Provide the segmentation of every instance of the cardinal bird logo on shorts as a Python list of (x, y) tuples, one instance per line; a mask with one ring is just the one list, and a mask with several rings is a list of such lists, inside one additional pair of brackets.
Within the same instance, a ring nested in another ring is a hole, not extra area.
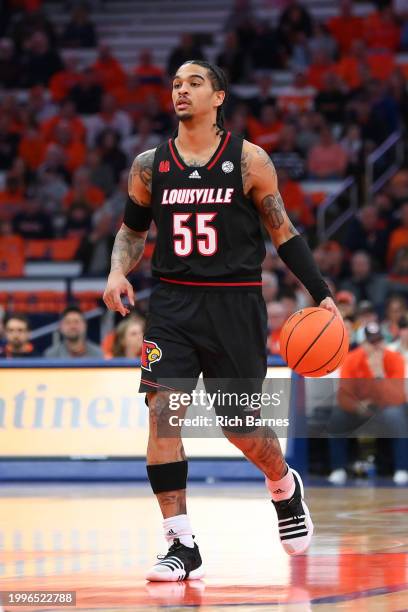
[(141, 366), (142, 368), (151, 372), (151, 365), (161, 360), (162, 355), (162, 351), (158, 345), (154, 341), (144, 340), (143, 342), (141, 360)]

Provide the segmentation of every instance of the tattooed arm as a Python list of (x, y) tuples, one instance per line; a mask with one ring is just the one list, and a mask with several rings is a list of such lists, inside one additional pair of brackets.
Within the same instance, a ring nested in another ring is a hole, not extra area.
[[(133, 288), (125, 276), (139, 263), (142, 257), (148, 231), (141, 232), (135, 231), (122, 224), (116, 236), (111, 257), (111, 269), (103, 298), (105, 303), (110, 310), (118, 311), (124, 316), (129, 313), (129, 309), (124, 306), (121, 299), (121, 295), (126, 294), (132, 306), (134, 305), (134, 295)], [(150, 207), (152, 169), (155, 150), (151, 149), (137, 156), (133, 163), (129, 174), (128, 187), (129, 196), (137, 206)]]
[(291, 222), (285, 210), (284, 204), (278, 189), (277, 177), (275, 169), (271, 159), (263, 149), (251, 143), (244, 141), (241, 160), (244, 193), (252, 199), (258, 210), (265, 226), (276, 248), (299, 233)]

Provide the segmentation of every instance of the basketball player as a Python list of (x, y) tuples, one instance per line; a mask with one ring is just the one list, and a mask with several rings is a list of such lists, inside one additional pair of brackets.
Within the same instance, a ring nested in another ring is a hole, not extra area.
[[(160, 385), (160, 379), (197, 379), (201, 371), (204, 378), (264, 379), (266, 374), (266, 349), (267, 315), (261, 291), (261, 266), (265, 253), (261, 224), (265, 226), (281, 258), (301, 281), (319, 306), (338, 312), (308, 247), (288, 218), (278, 188), (275, 169), (268, 155), (260, 148), (226, 131), (223, 124), (223, 108), (227, 87), (223, 72), (217, 66), (198, 60), (183, 63), (173, 80), (172, 99), (179, 123), (177, 136), (138, 156), (133, 163), (129, 177), (129, 197), (122, 225), (116, 237), (112, 254), (112, 265), (104, 296), (107, 307), (126, 315), (129, 311), (121, 301), (121, 295), (127, 294), (130, 304), (134, 304), (133, 288), (125, 277), (140, 262), (151, 220), (156, 221), (157, 240), (152, 262), (153, 275), (160, 281), (152, 293), (142, 358), (141, 392), (146, 392), (149, 409), (149, 437), (147, 453), (147, 473), (163, 515), (164, 534), (170, 547), (168, 552), (146, 575), (152, 581), (173, 581), (202, 578), (204, 572), (200, 555), (186, 509), (187, 463), (181, 437), (158, 437), (157, 426), (168, 413), (169, 391)], [(280, 540), (289, 555), (303, 554), (311, 541), (313, 526), (304, 498), (301, 477), (287, 466), (274, 430), (262, 427), (256, 436), (225, 428), (225, 436), (265, 474), (266, 484), (278, 517)]]

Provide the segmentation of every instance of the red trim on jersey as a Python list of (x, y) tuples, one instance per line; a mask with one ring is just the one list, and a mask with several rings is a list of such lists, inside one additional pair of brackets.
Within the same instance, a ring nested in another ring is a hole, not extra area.
[(228, 283), (216, 282), (200, 282), (180, 281), (163, 277), (160, 277), (160, 280), (170, 283), (191, 286), (222, 286), (226, 287), (233, 286), (262, 286), (262, 281), (244, 282), (232, 282)]
[(226, 147), (231, 136), (231, 132), (228, 132), (222, 145), (216, 156), (212, 161), (207, 167), (209, 171), (216, 163), (222, 154)]
[(173, 146), (172, 140), (171, 137), (168, 141), (169, 146), (171, 154), (175, 162), (180, 169), (183, 170), (185, 169), (183, 165), (181, 164), (176, 155)]
[(141, 383), (143, 383), (149, 386), (151, 386), (155, 388), (163, 388), (171, 390), (177, 390), (174, 388), (170, 387), (160, 384), (153, 382), (143, 378), (141, 378)]

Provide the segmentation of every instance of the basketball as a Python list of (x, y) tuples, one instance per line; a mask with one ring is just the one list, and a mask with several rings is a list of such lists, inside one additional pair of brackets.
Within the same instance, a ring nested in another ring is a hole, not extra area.
[(309, 307), (296, 312), (285, 322), (280, 335), (280, 348), (281, 356), (292, 370), (304, 376), (319, 377), (329, 374), (339, 367), (348, 351), (349, 340), (343, 321), (335, 314), (325, 309), (318, 307)]

